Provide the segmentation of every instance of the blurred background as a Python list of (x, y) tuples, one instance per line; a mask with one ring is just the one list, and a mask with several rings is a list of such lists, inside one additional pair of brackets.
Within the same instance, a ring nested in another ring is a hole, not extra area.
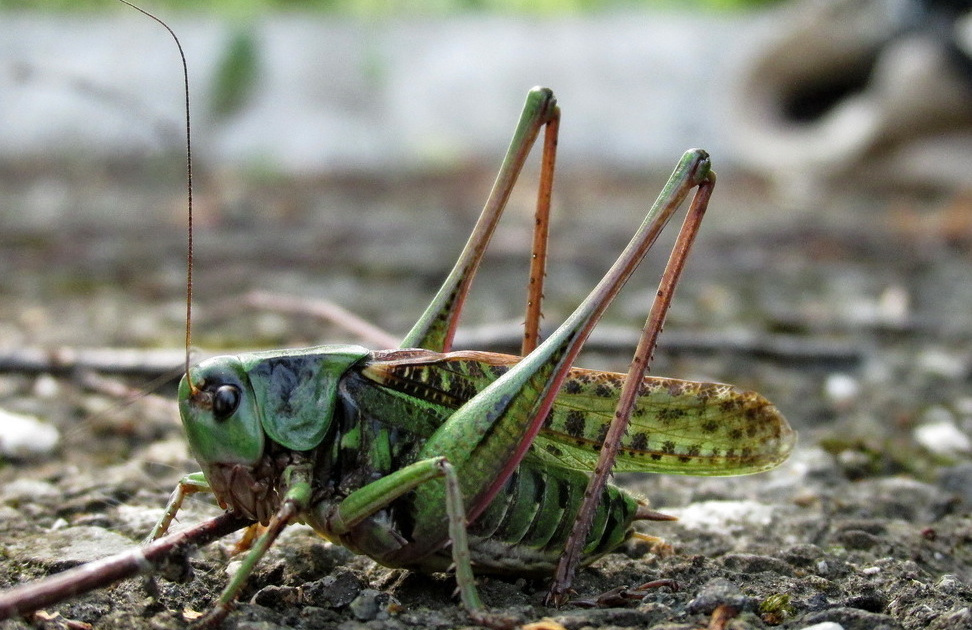
[[(904, 0), (769, 2), (450, 1), (408, 2), (153, 2), (146, 4), (179, 34), (189, 64), (196, 185), (195, 344), (206, 349), (269, 348), (357, 339), (308, 313), (295, 315), (248, 304), (242, 298), (255, 289), (336, 303), (397, 336), (406, 332), (451, 266), (485, 199), (529, 87), (551, 86), (563, 109), (545, 323), (556, 326), (587, 293), (627, 241), (685, 148), (709, 149), (720, 180), (656, 357), (655, 374), (738, 383), (768, 395), (802, 433), (801, 447), (826, 449), (850, 477), (906, 471), (936, 479), (946, 470), (970, 480), (972, 332), (972, 75), (969, 3)], [(0, 408), (68, 430), (41, 458), (78, 453), (94, 444), (77, 436), (77, 421), (110, 404), (81, 384), (49, 375), (74, 370), (63, 348), (159, 348), (176, 371), (184, 338), (186, 222), (182, 69), (172, 40), (158, 25), (120, 3), (0, 0), (0, 345), (6, 372), (0, 379)], [(532, 164), (516, 190), (466, 311), (464, 345), (513, 352), (521, 316), (536, 170)], [(624, 371), (671, 238), (658, 244), (642, 272), (612, 309), (583, 364)], [(99, 430), (124, 458), (142, 447), (132, 419)]]

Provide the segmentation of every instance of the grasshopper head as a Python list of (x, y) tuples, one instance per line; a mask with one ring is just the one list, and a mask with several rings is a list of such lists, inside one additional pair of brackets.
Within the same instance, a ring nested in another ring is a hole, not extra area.
[(220, 505), (225, 508), (230, 506), (236, 511), (256, 520), (265, 521), (275, 509), (275, 494), (263, 464), (266, 440), (254, 394), (244, 367), (237, 357), (218, 357), (204, 362), (190, 370), (179, 385), (179, 408), (191, 451), (201, 466)]
[(277, 494), (283, 452), (309, 452), (320, 446), (330, 428), (337, 403), (339, 383), (347, 370), (370, 353), (360, 346), (319, 346), (312, 348), (253, 353), (209, 359), (190, 369), (180, 385), (179, 407), (189, 444), (221, 506), (231, 505), (235, 511), (262, 522), (276, 510)]
[(262, 458), (265, 439), (255, 398), (245, 370), (237, 357), (219, 357), (205, 361), (191, 369), (179, 385), (179, 409), (192, 452), (201, 465), (216, 463), (254, 465)]

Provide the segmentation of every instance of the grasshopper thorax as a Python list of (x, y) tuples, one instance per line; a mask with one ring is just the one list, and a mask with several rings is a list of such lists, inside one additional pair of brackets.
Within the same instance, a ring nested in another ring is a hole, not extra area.
[(261, 522), (274, 513), (279, 503), (277, 488), (282, 464), (301, 453), (312, 451), (320, 445), (331, 427), (338, 396), (338, 385), (345, 371), (370, 354), (364, 347), (350, 346), (324, 346), (296, 350), (253, 353), (209, 359), (190, 369), (180, 384), (179, 397), (180, 413), (192, 453), (200, 465), (220, 504)]

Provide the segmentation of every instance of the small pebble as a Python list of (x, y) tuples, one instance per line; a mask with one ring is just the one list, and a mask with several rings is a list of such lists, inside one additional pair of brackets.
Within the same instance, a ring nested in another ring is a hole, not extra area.
[(387, 619), (392, 612), (400, 608), (399, 602), (388, 594), (374, 589), (363, 589), (349, 605), (349, 609), (356, 619), (360, 621), (367, 621)]
[(36, 379), (33, 386), (33, 394), (39, 398), (51, 400), (57, 398), (61, 393), (62, 388), (59, 381), (49, 374), (43, 374)]
[(710, 614), (719, 606), (730, 606), (739, 611), (756, 609), (754, 599), (746, 596), (738, 586), (723, 578), (715, 578), (702, 587), (698, 594), (687, 606), (687, 610), (691, 613), (699, 613)]
[(363, 586), (360, 580), (350, 571), (345, 570), (326, 576), (320, 580), (302, 585), (302, 603), (322, 608), (338, 609), (350, 605), (363, 592)]
[(19, 459), (43, 457), (52, 454), (59, 441), (59, 433), (56, 428), (32, 416), (18, 414), (0, 409), (0, 455)]
[(940, 417), (945, 414), (933, 413), (931, 409), (927, 415), (935, 419), (918, 426), (914, 431), (915, 440), (924, 447), (935, 454), (949, 456), (972, 452), (972, 440), (955, 425), (951, 418), (951, 414), (945, 413), (948, 417)]
[(902, 325), (906, 323), (910, 315), (911, 310), (910, 297), (906, 288), (900, 285), (890, 285), (881, 294), (877, 302), (875, 315), (878, 320), (889, 325)]
[(961, 580), (959, 580), (957, 576), (952, 574), (943, 574), (935, 584), (936, 589), (943, 593), (952, 594), (957, 594), (961, 592), (964, 585)]
[(846, 374), (840, 373), (837, 373), (827, 376), (824, 386), (825, 397), (833, 404), (838, 407), (845, 407), (851, 403), (858, 397), (860, 390), (860, 385), (856, 379)]

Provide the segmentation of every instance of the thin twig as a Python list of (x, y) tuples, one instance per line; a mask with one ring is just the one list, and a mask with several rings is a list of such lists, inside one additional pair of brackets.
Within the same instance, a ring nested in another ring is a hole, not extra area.
[(157, 377), (166, 374), (171, 374), (175, 379), (183, 373), (184, 350), (156, 350), (109, 348), (77, 348), (63, 347), (50, 349), (46, 348), (29, 347), (0, 352), (0, 373), (16, 373), (31, 374), (48, 373), (58, 375), (68, 375), (81, 370), (88, 370), (105, 374), (123, 374), (137, 376)]
[[(795, 335), (740, 332), (693, 332), (665, 331), (658, 352), (669, 355), (687, 354), (708, 355), (722, 353), (754, 357), (802, 366), (813, 364), (837, 366), (852, 366), (860, 364), (866, 358), (866, 345), (852, 341)], [(182, 374), (183, 350), (170, 349), (66, 348), (48, 349), (28, 347), (0, 352), (0, 373), (69, 375), (81, 369), (100, 373), (150, 377), (172, 374), (174, 378)], [(512, 353), (521, 344), (523, 327), (515, 321), (466, 329), (456, 334), (455, 345), (456, 349), (509, 349)], [(601, 325), (592, 335), (585, 346), (586, 350), (598, 352), (628, 352), (637, 342), (640, 333), (638, 329), (619, 326)], [(212, 352), (199, 352), (200, 358), (211, 356)], [(394, 343), (383, 346), (395, 347)]]
[(311, 300), (288, 295), (253, 290), (244, 297), (244, 303), (250, 307), (282, 313), (310, 315), (331, 323), (335, 324), (366, 342), (371, 343), (380, 348), (394, 348), (399, 345), (400, 339), (338, 305), (330, 301), (317, 299)]
[(170, 397), (163, 397), (155, 393), (162, 382), (170, 379), (168, 374), (155, 379), (155, 383), (148, 383), (141, 387), (134, 387), (122, 381), (91, 370), (84, 370), (79, 373), (78, 380), (79, 384), (88, 391), (95, 392), (119, 401), (122, 406), (138, 402), (144, 408), (156, 410), (162, 417), (171, 417), (174, 422), (176, 418), (176, 402)]
[(156, 570), (166, 559), (182, 554), (190, 547), (202, 546), (248, 525), (252, 522), (232, 513), (228, 512), (187, 529), (161, 538), (147, 545), (117, 554), (101, 560), (90, 562), (46, 578), (10, 589), (0, 594), (0, 620), (26, 614), (125, 579)]

